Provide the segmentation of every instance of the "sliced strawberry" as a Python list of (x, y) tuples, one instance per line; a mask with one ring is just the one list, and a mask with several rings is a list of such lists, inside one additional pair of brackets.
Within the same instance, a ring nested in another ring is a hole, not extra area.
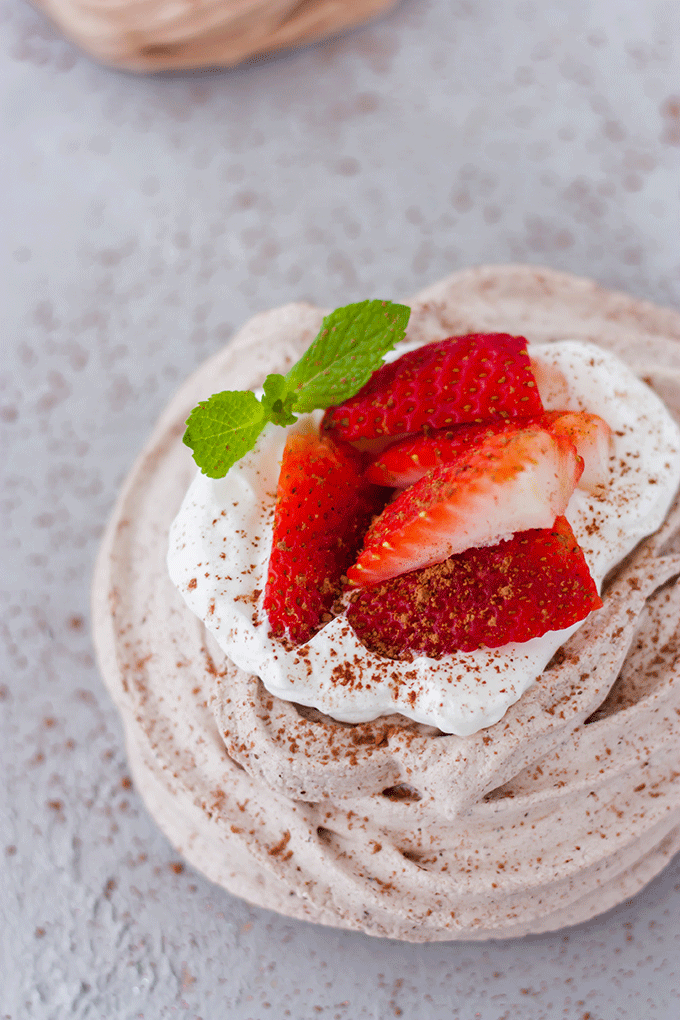
[(421, 434), (396, 441), (385, 448), (366, 468), (366, 479), (375, 484), (400, 488), (412, 485), (434, 468), (454, 461), (484, 439), (507, 431), (516, 431), (522, 418), (483, 424), (463, 425), (447, 429), (441, 429), (427, 435)]
[(552, 434), (564, 436), (572, 441), (584, 462), (584, 470), (578, 484), (580, 488), (593, 492), (606, 483), (609, 475), (609, 459), (612, 436), (612, 431), (608, 424), (597, 415), (581, 412), (548, 412), (547, 416), (550, 420), (548, 427)]
[(466, 550), (435, 566), (411, 572), (359, 591), (354, 597), (346, 616), (360, 639), (368, 648), (391, 658), (409, 658), (422, 654), (436, 659), (456, 651), (469, 652), (481, 646), (495, 648), (510, 642), (523, 642), (553, 630), (567, 628), (603, 604), (567, 519), (559, 516), (550, 530), (526, 530), (496, 545)]
[(364, 539), (364, 547), (356, 563), (346, 572), (350, 583), (360, 586), (372, 584), (409, 571), (438, 563), (467, 548), (494, 544), (520, 531), (551, 526), (556, 516), (563, 513), (582, 471), (582, 462), (570, 440), (537, 427), (506, 431), (486, 437), (452, 463), (440, 465), (398, 495), (373, 522)]
[(273, 539), (264, 599), (264, 605), (273, 633), (278, 637), (286, 637), (295, 645), (309, 640), (320, 626), (340, 591), (342, 575), (355, 558), (364, 532), (372, 516), (383, 508), (386, 492), (366, 483), (362, 475), (362, 457), (346, 444), (337, 444), (330, 439), (297, 434), (289, 437), (284, 450), (278, 487)]
[(378, 369), (364, 387), (344, 404), (327, 409), (321, 428), (345, 440), (399, 435), (460, 424), (535, 415), (543, 409), (527, 352), (525, 339), (504, 334), (472, 334), (435, 342), (403, 355), (397, 360)]
[(573, 442), (578, 454), (584, 459), (584, 471), (578, 483), (579, 487), (592, 491), (607, 481), (609, 467), (608, 463), (611, 429), (599, 416), (584, 412), (550, 411), (529, 419), (473, 425), (465, 425), (399, 440), (386, 447), (366, 469), (366, 479), (376, 484), (403, 488), (413, 484), (434, 467), (456, 460), (465, 451), (485, 437), (509, 431), (520, 426), (537, 426), (548, 429), (552, 434), (564, 436)]

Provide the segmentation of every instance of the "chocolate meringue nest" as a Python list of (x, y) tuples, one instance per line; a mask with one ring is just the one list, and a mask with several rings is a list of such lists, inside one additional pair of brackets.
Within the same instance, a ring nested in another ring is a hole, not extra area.
[[(229, 345), (188, 380), (170, 404), (125, 484), (100, 550), (93, 587), (94, 632), (102, 673), (123, 716), (131, 767), (139, 790), (164, 833), (195, 867), (231, 892), (290, 916), (411, 941), (499, 938), (551, 930), (587, 919), (637, 892), (680, 847), (680, 509), (676, 502), (660, 531), (640, 544), (606, 581), (603, 605), (557, 653), (536, 684), (494, 725), (469, 737), (449, 736), (396, 715), (353, 726), (272, 697), (258, 680), (229, 663), (166, 576), (167, 533), (194, 470), (180, 439), (185, 418), (197, 400), (220, 385), (251, 387), (295, 361), (318, 330), (323, 312), (306, 305), (290, 305), (253, 318)], [(653, 387), (680, 421), (680, 315), (597, 287), (594, 283), (544, 269), (508, 265), (464, 271), (415, 296), (408, 336), (425, 341), (452, 334), (484, 330), (523, 333), (533, 342), (583, 338), (613, 350)]]

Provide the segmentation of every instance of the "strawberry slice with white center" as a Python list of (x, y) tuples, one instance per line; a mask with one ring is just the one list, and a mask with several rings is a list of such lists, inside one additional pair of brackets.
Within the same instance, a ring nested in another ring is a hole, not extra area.
[(368, 466), (365, 473), (367, 480), (375, 484), (397, 488), (405, 488), (412, 485), (430, 471), (440, 465), (453, 462), (486, 438), (505, 432), (513, 432), (524, 423), (525, 419), (459, 426), (452, 429), (442, 429), (426, 435), (422, 434), (408, 437), (390, 444)]
[(583, 469), (583, 463), (570, 439), (537, 427), (505, 431), (486, 437), (452, 463), (440, 465), (397, 496), (373, 522), (366, 534), (363, 549), (357, 561), (346, 573), (350, 583), (356, 586), (371, 585), (406, 572), (440, 563), (454, 554), (469, 548), (495, 544), (523, 530), (551, 527), (557, 516), (563, 514)]
[(584, 462), (584, 471), (578, 483), (579, 487), (592, 492), (606, 483), (608, 477), (611, 429), (599, 416), (585, 412), (551, 411), (531, 419), (463, 426), (398, 440), (384, 449), (366, 469), (366, 479), (375, 484), (403, 488), (413, 484), (429, 471), (442, 464), (454, 461), (484, 438), (515, 429), (520, 425), (524, 427), (537, 426), (570, 439)]
[(340, 405), (328, 408), (322, 422), (322, 430), (344, 440), (372, 439), (414, 433), (424, 429), (438, 429), (460, 424), (539, 415), (543, 408), (532, 370), (525, 339), (504, 334), (471, 334), (438, 341), (406, 353), (396, 360), (379, 368), (360, 391)]
[(524, 531), (497, 545), (466, 550), (433, 567), (417, 570), (355, 592), (346, 616), (363, 644), (379, 654), (396, 659), (423, 655), (437, 659), (457, 651), (470, 652), (482, 646), (496, 648), (511, 642), (523, 642), (552, 631), (569, 627), (603, 605), (587, 565), (566, 518), (558, 517), (550, 529)]
[(584, 412), (556, 411), (547, 413), (547, 426), (553, 435), (564, 436), (572, 441), (584, 462), (584, 469), (578, 484), (580, 488), (594, 493), (607, 483), (610, 468), (609, 461), (612, 445), (612, 431), (609, 425), (597, 415)]

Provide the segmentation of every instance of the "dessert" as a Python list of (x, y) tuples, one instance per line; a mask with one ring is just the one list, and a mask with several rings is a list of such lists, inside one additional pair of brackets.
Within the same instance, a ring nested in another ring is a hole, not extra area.
[[(409, 352), (389, 351), (387, 364), (373, 373), (359, 392), (322, 413), (306, 403), (301, 413), (263, 426), (261, 408), (253, 393), (233, 394), (241, 403), (228, 410), (229, 428), (239, 413), (246, 415), (245, 450), (228, 434), (236, 460), (227, 470), (214, 437), (220, 413), (220, 396), (192, 413), (188, 431), (200, 445), (199, 422), (203, 413), (210, 444), (198, 462), (218, 478), (197, 473), (170, 532), (168, 563), (171, 579), (232, 663), (259, 678), (272, 695), (317, 709), (338, 721), (357, 723), (394, 713), (464, 737), (500, 720), (596, 603), (574, 602), (576, 592), (593, 584), (587, 570), (545, 572), (533, 598), (528, 598), (532, 578), (560, 540), (573, 541), (573, 535), (556, 535), (539, 550), (516, 544), (531, 529), (549, 529), (566, 511), (596, 583), (662, 522), (680, 480), (680, 434), (658, 397), (611, 353), (574, 341), (530, 345), (531, 363), (522, 337), (477, 335), (438, 341)], [(366, 470), (370, 472), (428, 442), (449, 457), (426, 472), (397, 492), (365, 483), (359, 453), (348, 442), (389, 444)], [(581, 457), (568, 432), (596, 406), (605, 416), (584, 419), (596, 436), (585, 487), (581, 488)], [(344, 574), (359, 589), (344, 613), (331, 613)], [(286, 512), (279, 521), (284, 477), (302, 527)], [(491, 634), (469, 624), (471, 614), (488, 623), (492, 602), (498, 602)], [(502, 542), (495, 565), (474, 549)], [(344, 558), (326, 571), (337, 538)], [(454, 647), (440, 644), (465, 619)], [(594, 478), (599, 453), (603, 468), (601, 493)], [(520, 568), (497, 572), (507, 559), (516, 560)], [(311, 603), (321, 589), (326, 593), (313, 614)], [(510, 588), (514, 594), (500, 603), (496, 592)], [(314, 460), (307, 472), (302, 466), (307, 449)], [(584, 612), (559, 613), (568, 602)], [(308, 496), (314, 520), (300, 504)], [(306, 553), (319, 541), (316, 560)], [(540, 395), (531, 366), (542, 380)], [(598, 452), (598, 425), (605, 434)], [(614, 467), (609, 478), (609, 441)], [(344, 529), (358, 529), (350, 540)]]
[[(248, 899), (298, 917), (415, 941), (509, 936), (552, 929), (584, 919), (627, 897), (656, 873), (680, 843), (677, 762), (679, 694), (673, 685), (678, 597), (673, 581), (680, 570), (675, 509), (662, 520), (678, 479), (677, 428), (668, 425), (666, 451), (676, 439), (674, 481), (663, 502), (648, 472), (643, 510), (627, 558), (604, 582), (604, 606), (543, 654), (545, 661), (509, 693), (514, 678), (471, 713), (459, 707), (458, 735), (437, 723), (432, 697), (422, 712), (392, 696), (362, 721), (338, 721), (309, 704), (282, 700), (227, 658), (165, 577), (163, 563), (168, 530), (193, 472), (179, 440), (190, 407), (220, 385), (258, 386), (271, 371), (285, 371), (298, 360), (320, 327), (322, 313), (307, 306), (291, 306), (255, 319), (228, 349), (205, 366), (172, 403), (126, 486), (103, 545), (95, 580), (95, 630), (102, 669), (124, 714), (133, 772), (154, 816), (182, 852), (210, 877)], [(408, 335), (413, 344), (484, 330), (526, 334), (532, 346), (560, 339), (593, 342), (620, 355), (653, 385), (678, 415), (680, 355), (671, 339), (680, 333), (677, 316), (563, 275), (519, 266), (463, 272), (415, 298)], [(602, 579), (621, 556), (613, 537), (593, 552)], [(595, 497), (583, 488), (578, 499), (591, 506)], [(278, 477), (278, 452), (266, 452)], [(236, 368), (245, 349), (250, 360)]]
[(183, 5), (174, 5), (164, 2), (141, 4), (133, 2), (114, 4), (106, 0), (86, 4), (78, 0), (39, 0), (39, 5), (66, 35), (97, 60), (117, 67), (139, 72), (153, 72), (184, 68), (233, 66), (259, 55), (315, 42), (371, 20), (390, 8), (395, 0), (307, 0), (303, 3), (293, 0), (222, 0), (216, 3), (199, 0)]

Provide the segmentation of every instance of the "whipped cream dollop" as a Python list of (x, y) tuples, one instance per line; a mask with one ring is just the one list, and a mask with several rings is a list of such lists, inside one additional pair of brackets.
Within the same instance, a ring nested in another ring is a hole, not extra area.
[[(321, 412), (304, 416), (286, 429), (268, 424), (254, 448), (218, 481), (197, 473), (171, 529), (167, 564), (171, 578), (194, 613), (201, 618), (229, 659), (245, 671), (259, 676), (267, 690), (279, 698), (314, 707), (341, 722), (356, 723), (395, 713), (464, 737), (495, 723), (536, 680), (556, 651), (582, 623), (521, 643), (451, 655), (435, 660), (421, 655), (409, 662), (386, 659), (363, 646), (343, 615), (330, 620), (308, 643), (292, 650), (271, 635), (263, 603), (272, 538), (275, 500), (281, 460), (288, 434), (318, 428)], [(596, 495), (576, 488), (565, 511), (599, 589), (607, 573), (646, 536), (659, 529), (680, 482), (680, 431), (659, 397), (615, 356), (593, 345), (572, 341), (529, 347), (545, 409), (583, 410), (601, 415), (613, 431), (609, 481)], [(409, 349), (404, 344), (392, 357)]]

